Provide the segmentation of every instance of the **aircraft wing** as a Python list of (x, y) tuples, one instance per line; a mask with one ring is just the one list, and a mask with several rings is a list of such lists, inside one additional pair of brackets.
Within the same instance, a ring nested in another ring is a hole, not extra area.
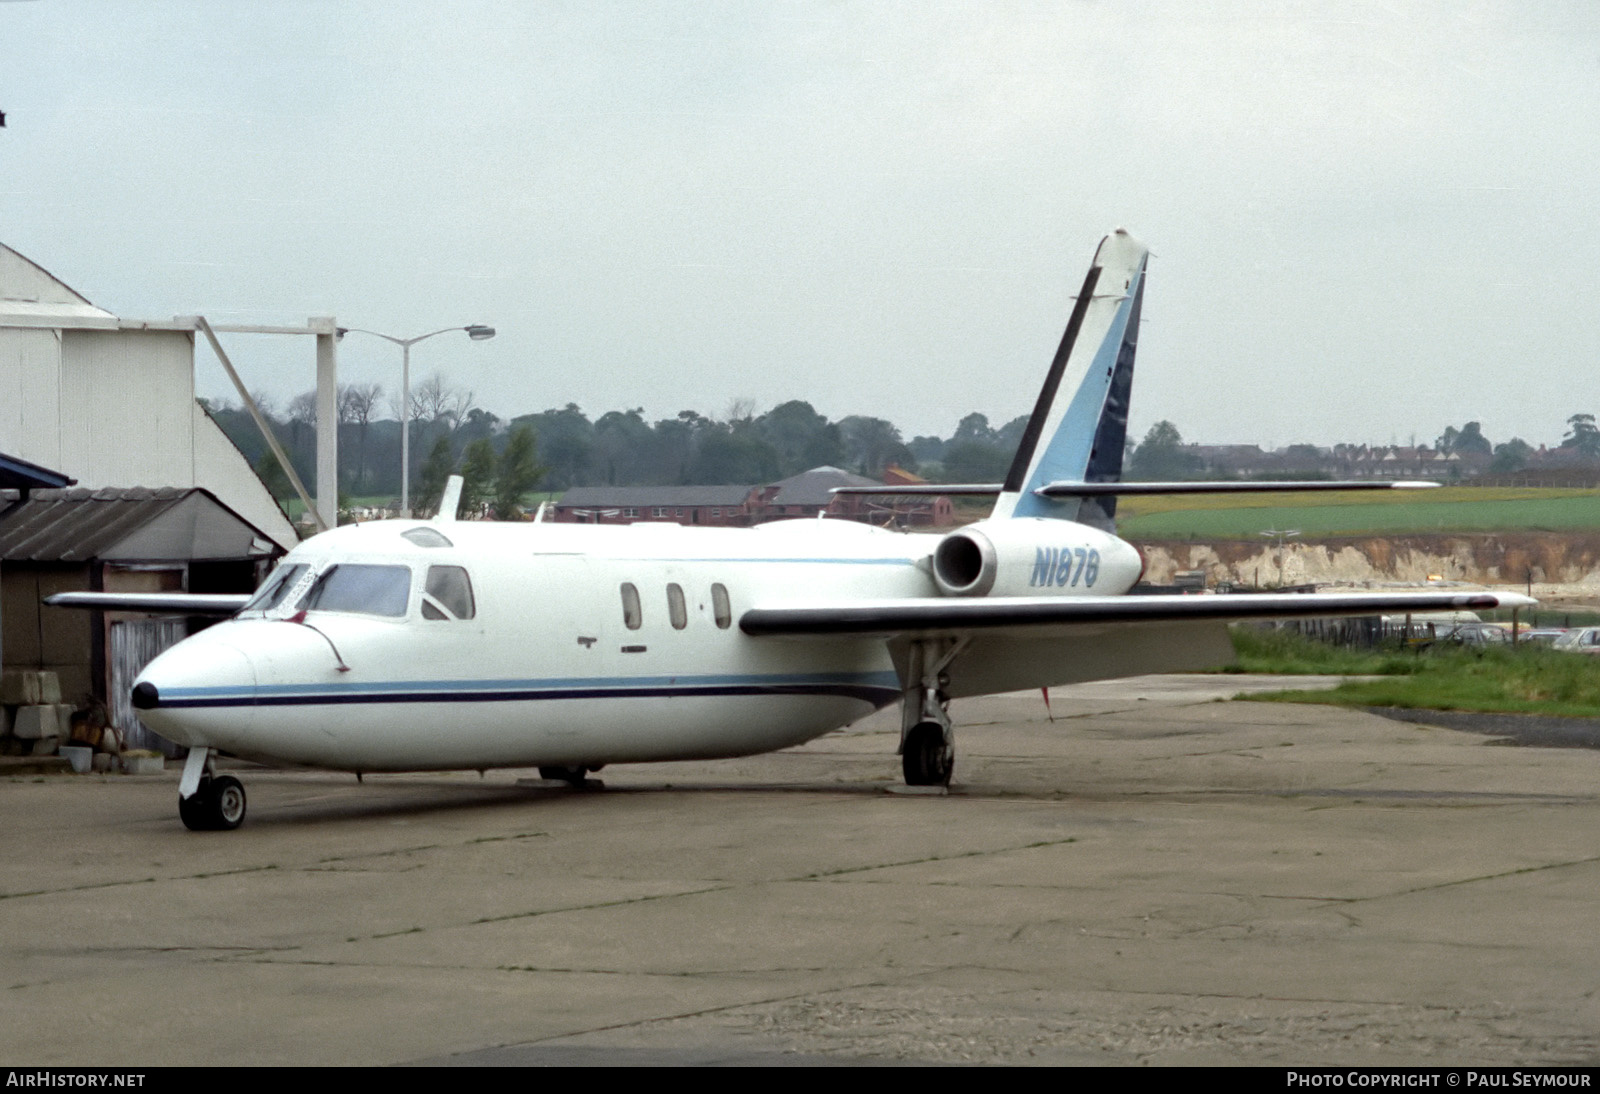
[(1285, 618), (1338, 617), (1432, 611), (1532, 607), (1537, 600), (1514, 593), (1440, 592), (1386, 593), (1179, 595), (1066, 597), (921, 598), (800, 604), (751, 608), (740, 619), (740, 630), (752, 636), (827, 637), (850, 635), (891, 638), (973, 634), (1003, 634), (1015, 638), (1058, 636), (1084, 628)]
[(142, 612), (165, 614), (213, 615), (229, 616), (240, 610), (253, 594), (127, 593), (102, 592), (64, 592), (45, 597), (43, 603), (54, 606), (113, 611)]

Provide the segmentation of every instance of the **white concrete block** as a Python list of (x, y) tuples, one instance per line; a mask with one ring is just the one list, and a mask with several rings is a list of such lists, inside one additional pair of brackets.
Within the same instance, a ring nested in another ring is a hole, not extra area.
[(23, 740), (38, 740), (48, 737), (58, 737), (63, 736), (58, 723), (58, 708), (52, 705), (27, 705), (17, 707), (12, 727), (13, 735)]
[(161, 774), (164, 769), (164, 758), (161, 754), (139, 751), (125, 753), (121, 756), (122, 770), (129, 775), (152, 775)]

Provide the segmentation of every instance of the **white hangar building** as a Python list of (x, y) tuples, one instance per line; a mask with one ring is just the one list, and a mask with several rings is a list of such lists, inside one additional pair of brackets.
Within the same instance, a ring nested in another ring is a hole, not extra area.
[(93, 304), (30, 260), (0, 243), (0, 451), (76, 478), (79, 488), (201, 488), (271, 540), (279, 552), (299, 542), (295, 530), (246, 459), (195, 399), (195, 321), (144, 322), (120, 319)]

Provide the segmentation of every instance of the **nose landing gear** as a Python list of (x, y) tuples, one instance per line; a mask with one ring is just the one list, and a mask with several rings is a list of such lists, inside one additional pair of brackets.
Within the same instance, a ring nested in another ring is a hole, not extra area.
[(196, 831), (218, 831), (238, 829), (245, 816), (247, 805), (245, 791), (239, 780), (231, 776), (215, 776), (212, 749), (196, 748), (190, 751), (180, 784), (179, 815), (186, 828)]

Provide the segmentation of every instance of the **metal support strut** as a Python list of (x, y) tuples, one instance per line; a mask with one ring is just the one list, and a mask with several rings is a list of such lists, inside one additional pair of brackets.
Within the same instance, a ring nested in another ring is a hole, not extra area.
[(948, 697), (945, 692), (949, 677), (945, 671), (971, 639), (936, 638), (913, 640), (909, 646), (907, 670), (903, 683), (902, 730), (899, 750), (906, 784), (916, 786), (947, 786), (953, 770), (954, 751), (953, 728), (947, 711)]

